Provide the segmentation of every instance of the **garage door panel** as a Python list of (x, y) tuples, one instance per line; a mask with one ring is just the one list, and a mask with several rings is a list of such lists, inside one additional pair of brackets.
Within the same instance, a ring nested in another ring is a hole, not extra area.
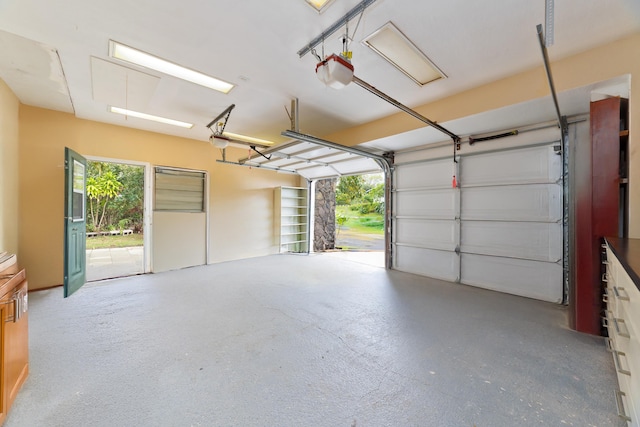
[(332, 168), (320, 165), (316, 166), (313, 166), (302, 168), (297, 169), (298, 174), (309, 180), (316, 179), (328, 176), (332, 176), (337, 174)]
[[(450, 158), (443, 160), (432, 153), (432, 160), (396, 165), (395, 179), (393, 236), (394, 244), (394, 268), (404, 271), (547, 301), (561, 303), (563, 298), (562, 188), (560, 181), (562, 170), (561, 157), (554, 152), (553, 142), (541, 145), (516, 148), (512, 145), (505, 150), (461, 155), (459, 159), (461, 188), (455, 189), (450, 188), (453, 169)], [(529, 144), (552, 140), (533, 138)], [(453, 252), (458, 244), (460, 248), (460, 255)]]
[(444, 190), (405, 191), (396, 193), (394, 198), (395, 204), (395, 212), (397, 216), (416, 216), (425, 217), (425, 219), (451, 219), (455, 218), (456, 206), (455, 190), (451, 189)]
[(534, 185), (515, 185), (469, 188), (462, 189), (462, 220), (492, 220), (515, 221), (559, 221), (562, 217), (562, 187), (557, 184), (538, 184)]
[(560, 264), (536, 261), (505, 258), (466, 254), (461, 254), (461, 282), (467, 284), (489, 289), (528, 297), (556, 303), (561, 303), (563, 296), (562, 275), (562, 268)]
[(461, 224), (461, 250), (465, 253), (470, 253), (530, 259), (534, 260), (555, 262), (562, 259), (563, 254), (562, 241), (556, 237), (562, 234), (562, 223), (508, 222), (466, 221)]
[(394, 243), (405, 244), (435, 249), (454, 251), (457, 245), (457, 225), (456, 221), (450, 220), (424, 220), (407, 219), (399, 221), (394, 220)]
[(338, 162), (332, 164), (333, 168), (343, 175), (360, 174), (364, 171), (368, 172), (373, 171), (379, 170), (378, 164), (372, 159), (365, 158), (354, 156), (352, 158)]
[(404, 165), (400, 167), (396, 168), (395, 181), (396, 188), (450, 188), (453, 172), (453, 168), (451, 159), (434, 161), (426, 163), (420, 163)]
[(462, 159), (461, 180), (461, 186), (477, 186), (532, 183), (550, 183), (557, 182), (561, 177), (562, 166), (561, 158), (551, 146), (541, 146), (522, 149), (468, 156)]
[(398, 245), (395, 248), (395, 261), (394, 268), (407, 272), (450, 281), (457, 281), (459, 272), (459, 256), (454, 252), (442, 251)]

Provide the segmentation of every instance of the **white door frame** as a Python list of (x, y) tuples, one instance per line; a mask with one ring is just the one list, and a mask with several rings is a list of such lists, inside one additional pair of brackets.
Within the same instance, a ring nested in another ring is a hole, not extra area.
[(153, 177), (152, 173), (153, 169), (150, 162), (144, 162), (111, 158), (99, 156), (85, 156), (89, 161), (98, 162), (114, 163), (128, 165), (144, 167), (144, 188), (143, 225), (144, 229), (143, 238), (143, 273), (147, 273), (151, 272), (151, 262), (152, 226), (152, 181)]

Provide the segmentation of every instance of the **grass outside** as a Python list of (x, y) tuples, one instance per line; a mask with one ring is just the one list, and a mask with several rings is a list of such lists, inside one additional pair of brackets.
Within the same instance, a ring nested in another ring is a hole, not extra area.
[(384, 235), (384, 215), (375, 213), (365, 214), (361, 214), (360, 212), (351, 210), (347, 205), (340, 205), (336, 207), (336, 217), (344, 216), (348, 219), (345, 224), (341, 226), (337, 225), (337, 229), (348, 229), (355, 233), (368, 234), (375, 234)]
[(115, 248), (128, 247), (143, 246), (143, 234), (131, 234), (129, 235), (113, 235), (89, 237), (86, 240), (86, 249), (88, 250), (92, 249)]

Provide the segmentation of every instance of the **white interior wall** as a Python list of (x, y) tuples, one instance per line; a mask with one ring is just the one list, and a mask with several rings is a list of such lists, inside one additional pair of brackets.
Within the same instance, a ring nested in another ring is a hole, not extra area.
[(160, 212), (154, 212), (153, 217), (152, 269), (153, 273), (206, 264), (206, 213)]

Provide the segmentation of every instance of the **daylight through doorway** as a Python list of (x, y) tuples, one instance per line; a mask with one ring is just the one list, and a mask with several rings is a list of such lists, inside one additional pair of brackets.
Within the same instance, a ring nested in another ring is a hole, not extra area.
[(338, 179), (336, 187), (336, 248), (345, 251), (384, 251), (384, 216), (385, 212), (384, 195), (384, 178), (383, 173), (375, 174), (348, 176), (344, 176)]
[(101, 161), (88, 161), (87, 172), (87, 192), (86, 196), (87, 216), (86, 265), (87, 281), (93, 281), (145, 273), (144, 242), (144, 220), (145, 216), (144, 190), (145, 166)]
[(320, 180), (315, 181), (314, 202), (314, 252), (326, 252), (355, 259), (361, 257), (369, 264), (384, 266), (385, 237), (384, 232), (385, 217), (384, 192), (384, 177), (383, 173), (379, 173)]

